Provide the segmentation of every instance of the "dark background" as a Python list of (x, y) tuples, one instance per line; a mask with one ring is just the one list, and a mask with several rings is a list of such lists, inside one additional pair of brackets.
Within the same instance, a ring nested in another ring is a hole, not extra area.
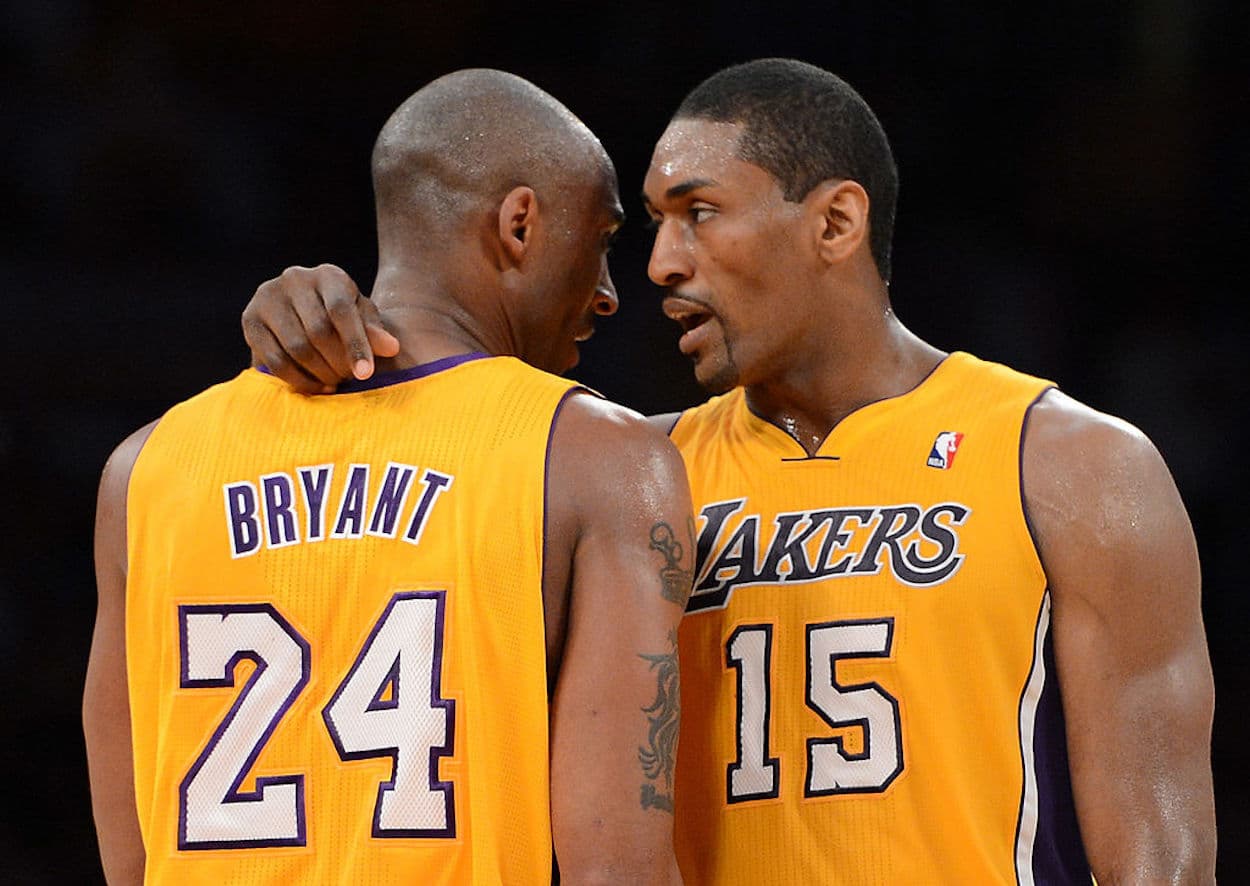
[[(1249, 605), (1237, 565), (1245, 550), (1247, 330), (1236, 309), (1233, 267), (1245, 256), (1249, 146), (1244, 127), (1250, 19), (1243, 4), (1154, 0), (1112, 5), (1064, 2), (1006, 12), (996, 4), (728, 3), (557, 4), (278, 2), (29, 2), (0, 10), (0, 195), (5, 232), (0, 253), (1, 345), (10, 365), (0, 386), (0, 475), (7, 500), (0, 528), (0, 760), (0, 881), (84, 883), (98, 876), (78, 713), (94, 605), (90, 550), (95, 487), (104, 459), (119, 440), (178, 400), (246, 365), (237, 316), (257, 285), (289, 264), (342, 263), (367, 289), (375, 266), (367, 159), (376, 131), (396, 104), (432, 77), (463, 66), (506, 67), (556, 94), (599, 134), (618, 165), (625, 204), (635, 221), (643, 215), (636, 198), (653, 142), (686, 90), (723, 65), (765, 55), (797, 56), (842, 74), (870, 101), (891, 137), (902, 175), (892, 292), (899, 315), (942, 349), (964, 349), (1056, 380), (1072, 395), (1141, 426), (1165, 454), (1191, 513), (1204, 566), (1204, 608), (1219, 695), (1214, 746), (1223, 879), (1250, 868), (1244, 753), (1250, 727), (1238, 704), (1250, 686), (1243, 650)], [(645, 271), (649, 234), (631, 222), (613, 258), (622, 309), (588, 347), (576, 376), (613, 398), (646, 412), (678, 409), (699, 399)]]

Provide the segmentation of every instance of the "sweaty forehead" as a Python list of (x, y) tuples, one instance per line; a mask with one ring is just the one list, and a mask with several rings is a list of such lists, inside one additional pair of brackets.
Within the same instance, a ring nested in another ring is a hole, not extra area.
[(643, 189), (650, 194), (653, 185), (662, 189), (681, 181), (692, 179), (713, 179), (733, 161), (738, 160), (737, 145), (743, 128), (742, 124), (685, 118), (673, 121), (663, 133), (656, 145)]

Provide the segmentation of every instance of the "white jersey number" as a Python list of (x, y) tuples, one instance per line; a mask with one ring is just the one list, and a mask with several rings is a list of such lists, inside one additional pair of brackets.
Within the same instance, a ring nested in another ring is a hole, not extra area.
[[(888, 657), (892, 646), (893, 618), (808, 624), (806, 631), (806, 704), (834, 731), (855, 727), (862, 730), (862, 749), (850, 750), (841, 737), (808, 738), (804, 796), (883, 792), (904, 769), (898, 701), (878, 684), (842, 685), (837, 681), (838, 660)], [(726, 642), (726, 665), (737, 670), (737, 757), (727, 768), (727, 799), (730, 803), (777, 797), (781, 762), (771, 754), (769, 742), (772, 704), (772, 624), (740, 625)]]
[[(180, 784), (179, 848), (184, 850), (303, 846), (307, 841), (303, 774), (257, 777), (254, 791), (240, 790), (262, 750), (310, 679), (310, 645), (271, 604), (179, 605), (182, 688), (234, 687), (236, 666), (245, 659), (256, 664), (250, 676)], [(374, 837), (455, 837), (453, 785), (437, 780), (438, 758), (451, 753), (455, 702), (441, 698), (444, 591), (422, 591), (396, 594), (365, 639), (361, 653), (322, 712), (330, 737), (344, 760), (389, 756), (394, 762), (391, 779), (379, 785), (373, 828)]]
[(242, 660), (253, 660), (256, 668), (180, 785), (179, 847), (183, 849), (238, 848), (269, 846), (301, 846), (306, 842), (303, 775), (257, 777), (254, 791), (244, 792), (239, 787), (282, 716), (309, 681), (309, 645), (269, 604), (225, 606), (180, 606), (181, 654), (181, 687), (190, 688), (234, 686), (236, 665)]
[(393, 764), (391, 780), (379, 786), (373, 821), (373, 836), (422, 837), (449, 837), (454, 835), (453, 785), (438, 779), (439, 759), (452, 752), (454, 719), (452, 701), (441, 699), (440, 684), (442, 649), (442, 593), (417, 592), (395, 596), (369, 637), (357, 659), (323, 711), (324, 720), (342, 760), (390, 757)]

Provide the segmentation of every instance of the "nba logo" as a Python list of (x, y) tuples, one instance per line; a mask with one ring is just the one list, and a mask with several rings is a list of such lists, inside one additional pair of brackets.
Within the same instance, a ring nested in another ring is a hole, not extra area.
[(964, 436), (961, 432), (944, 431), (937, 435), (927, 461), (928, 466), (944, 470), (949, 469), (952, 465), (959, 446)]

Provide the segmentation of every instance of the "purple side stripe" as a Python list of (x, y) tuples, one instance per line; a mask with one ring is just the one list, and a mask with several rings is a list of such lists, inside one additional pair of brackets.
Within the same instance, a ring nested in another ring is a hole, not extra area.
[[(1048, 625), (1042, 644), (1041, 665), (1046, 676), (1036, 707), (1032, 740), (1033, 767), (1036, 783), (1037, 820), (1030, 859), (1030, 873), (1035, 884), (1090, 884), (1090, 872), (1076, 820), (1066, 745), (1065, 722), (1053, 651), (1053, 625)], [(1048, 392), (1057, 388), (1051, 385), (1043, 389), (1026, 408), (1020, 434), (1018, 464), (1019, 493), (1025, 525), (1040, 559), (1036, 532), (1029, 513), (1024, 487), (1024, 443), (1032, 410)]]
[[(586, 393), (599, 397), (597, 393), (591, 389), (575, 384), (564, 393), (555, 408), (550, 423), (544, 457), (542, 511), (542, 535), (540, 551), (540, 583), (545, 581), (545, 567), (547, 559), (549, 477), (551, 466), (552, 445), (557, 420), (566, 403), (577, 393)], [(540, 599), (543, 607), (544, 623), (547, 615), (544, 596), (540, 589)], [(546, 675), (549, 690), (553, 689), (551, 673)]]
[(1066, 746), (1065, 722), (1054, 660), (1052, 631), (1047, 632), (1043, 654), (1047, 678), (1037, 708), (1033, 743), (1037, 790), (1038, 823), (1033, 847), (1032, 866), (1034, 881), (1039, 884), (1090, 884), (1090, 870), (1079, 831), (1074, 805)]

